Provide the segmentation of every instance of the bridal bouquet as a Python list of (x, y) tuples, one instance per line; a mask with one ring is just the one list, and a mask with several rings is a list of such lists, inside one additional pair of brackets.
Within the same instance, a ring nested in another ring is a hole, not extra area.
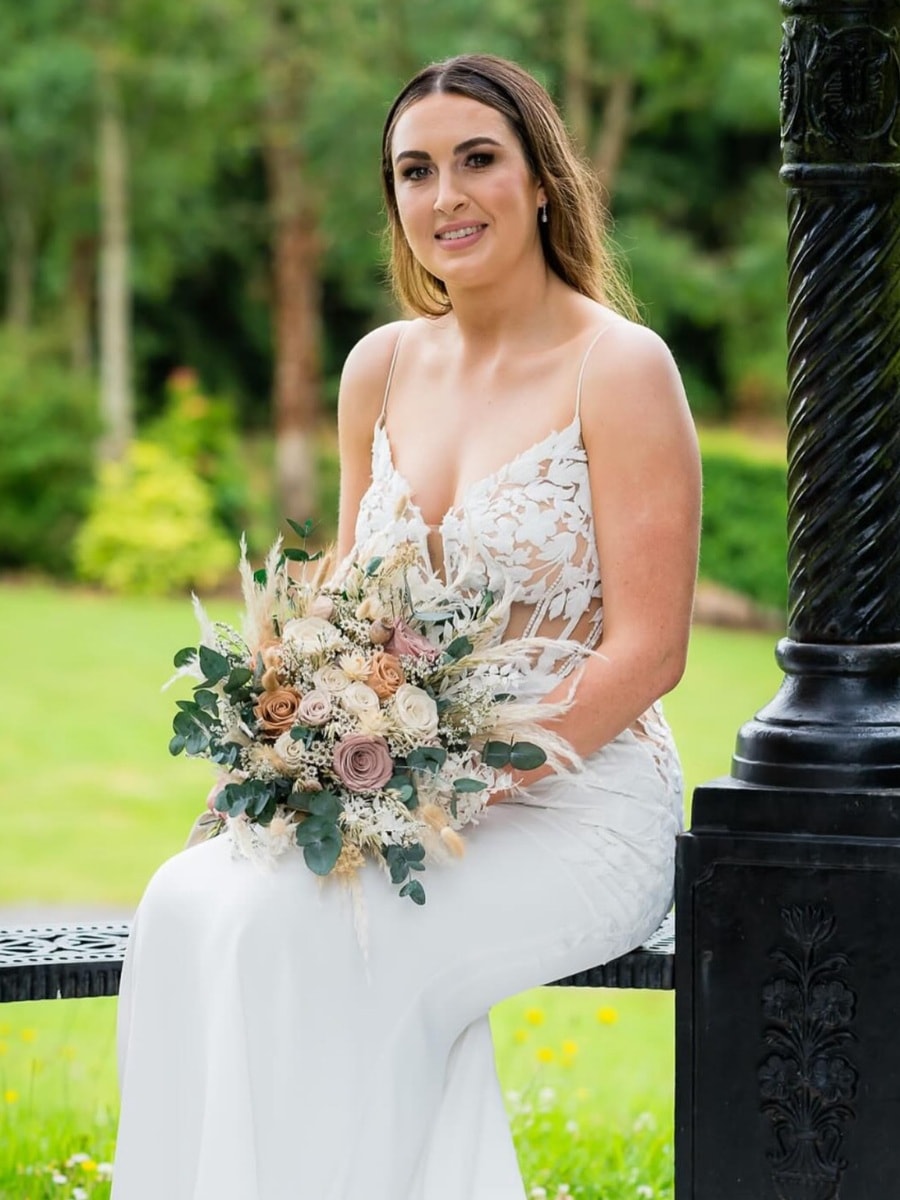
[[(207, 758), (223, 772), (215, 805), (239, 852), (266, 860), (298, 847), (316, 875), (353, 876), (368, 858), (382, 866), (402, 895), (422, 905), (426, 894), (419, 878), (427, 859), (463, 853), (459, 830), (478, 819), (491, 796), (512, 786), (509, 768), (532, 769), (549, 760), (557, 768), (574, 765), (574, 755), (563, 740), (537, 723), (565, 709), (516, 699), (516, 689), (535, 653), (547, 648), (547, 639), (499, 640), (510, 604), (487, 591), (463, 598), (425, 569), (415, 546), (402, 542), (383, 556), (343, 564), (338, 576), (327, 581), (329, 560), (282, 544), (279, 538), (259, 571), (252, 571), (243, 543), (240, 567), (245, 608), (242, 631), (208, 619), (196, 596), (194, 602), (201, 628), (200, 646), (181, 649), (174, 658), (177, 674), (196, 679), (192, 699), (178, 701), (169, 752)], [(289, 524), (304, 539), (311, 527)]]

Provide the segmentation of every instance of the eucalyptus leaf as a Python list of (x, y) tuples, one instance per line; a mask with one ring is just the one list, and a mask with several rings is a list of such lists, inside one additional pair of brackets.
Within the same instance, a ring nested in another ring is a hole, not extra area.
[(290, 561), (307, 563), (312, 559), (308, 551), (302, 548), (286, 547), (283, 552), (284, 558)]
[(333, 868), (342, 850), (342, 837), (340, 831), (336, 825), (316, 816), (311, 816), (296, 827), (295, 840), (303, 848), (305, 863), (315, 874), (322, 876), (327, 875)]
[(310, 536), (314, 528), (313, 520), (308, 517), (302, 525), (294, 521), (290, 518), (285, 518), (287, 524), (300, 538), (304, 540)]
[(197, 705), (202, 709), (211, 714), (218, 715), (218, 696), (213, 692), (208, 689), (200, 688), (194, 691), (194, 698)]
[(496, 769), (504, 768), (510, 764), (510, 747), (508, 743), (497, 741), (489, 741), (485, 744), (481, 754), (482, 761), (487, 765)]
[(231, 669), (227, 658), (218, 652), (207, 646), (201, 646), (199, 652), (199, 662), (207, 683), (214, 684), (226, 677)]
[(383, 561), (383, 556), (377, 556), (370, 559), (365, 568), (365, 575), (368, 577), (372, 577), (379, 569)]
[(469, 778), (460, 778), (453, 781), (453, 787), (456, 792), (463, 793), (473, 793), (482, 791), (486, 788), (486, 784), (480, 780)]
[(510, 754), (510, 765), (519, 770), (533, 770), (545, 764), (547, 757), (545, 751), (536, 745), (526, 742), (518, 742), (511, 747)]
[(171, 755), (176, 756), (182, 753), (185, 747), (184, 739), (180, 735), (176, 734), (169, 740), (168, 748)]
[(267, 580), (267, 572), (264, 567), (253, 572), (253, 580), (260, 586), (265, 587)]
[(253, 677), (253, 671), (245, 667), (234, 667), (230, 672), (224, 686), (225, 693), (230, 695), (246, 685)]
[(180, 668), (189, 665), (197, 656), (197, 649), (194, 647), (186, 647), (179, 650), (175, 655), (173, 661), (175, 667)]
[(339, 797), (328, 791), (324, 790), (311, 795), (309, 803), (309, 811), (316, 816), (321, 817), (332, 822), (336, 822), (338, 816), (342, 810), (342, 805)]
[(474, 647), (472, 642), (466, 635), (460, 635), (452, 641), (445, 649), (444, 654), (451, 660), (458, 660), (472, 653)]
[(425, 892), (421, 883), (417, 880), (410, 880), (399, 890), (399, 894), (402, 898), (408, 896), (414, 903), (420, 906), (425, 904), (426, 900)]

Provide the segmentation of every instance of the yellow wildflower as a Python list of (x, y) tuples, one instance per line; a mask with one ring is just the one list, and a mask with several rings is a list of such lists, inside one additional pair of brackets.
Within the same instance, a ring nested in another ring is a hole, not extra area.
[(591, 1095), (590, 1090), (586, 1087), (582, 1086), (575, 1089), (575, 1097), (578, 1101), (583, 1102), (589, 1099)]
[(618, 1012), (615, 1008), (607, 1006), (603, 1006), (597, 1009), (596, 1016), (597, 1021), (602, 1024), (609, 1025), (615, 1024), (619, 1018)]
[(13, 1089), (6, 1089), (3, 1094), (4, 1101), (8, 1104), (15, 1104), (19, 1099), (19, 1093)]
[(550, 1047), (545, 1046), (539, 1048), (536, 1055), (539, 1063), (546, 1064), (553, 1063), (556, 1059), (556, 1052)]
[(526, 1043), (530, 1036), (527, 1030), (521, 1029), (516, 1029), (513, 1034), (513, 1039), (515, 1043), (520, 1045)]
[(543, 1024), (545, 1020), (545, 1015), (543, 1010), (538, 1007), (530, 1007), (525, 1012), (524, 1017), (526, 1022), (534, 1026), (538, 1026)]
[(21, 1031), (21, 1038), (23, 1042), (32, 1043), (37, 1040), (37, 1031), (32, 1028), (26, 1028)]
[(97, 1164), (93, 1159), (88, 1159), (81, 1162), (81, 1169), (85, 1172), (91, 1173), (97, 1171)]
[(5, 1056), (8, 1052), (9, 1048), (8, 1043), (4, 1041), (0, 1041), (0, 1057)]
[(67, 1061), (73, 1061), (77, 1056), (77, 1052), (74, 1046), (70, 1045), (63, 1045), (59, 1052), (60, 1057)]
[(562, 1042), (561, 1050), (563, 1055), (567, 1057), (574, 1057), (578, 1052), (579, 1046), (574, 1040), (567, 1039)]

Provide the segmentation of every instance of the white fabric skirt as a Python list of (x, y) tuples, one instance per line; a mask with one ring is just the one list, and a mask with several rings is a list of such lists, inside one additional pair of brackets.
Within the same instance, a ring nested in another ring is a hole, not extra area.
[(677, 781), (662, 779), (649, 748), (628, 732), (589, 758), (579, 776), (547, 778), (513, 801), (494, 805), (466, 835), (466, 855), (458, 862), (430, 865), (422, 877), (428, 900), (421, 908), (402, 898), (378, 868), (368, 863), (359, 876), (368, 931), (366, 956), (361, 949), (349, 890), (336, 880), (318, 880), (292, 850), (268, 870), (236, 856), (224, 835), (176, 855), (155, 873), (139, 906), (125, 961), (119, 1005), (120, 1122), (112, 1196), (117, 1200), (523, 1200), (524, 1192), (496, 1074), (487, 1013), (501, 999), (619, 956), (652, 934), (671, 904), (675, 837), (681, 825), (682, 797)]

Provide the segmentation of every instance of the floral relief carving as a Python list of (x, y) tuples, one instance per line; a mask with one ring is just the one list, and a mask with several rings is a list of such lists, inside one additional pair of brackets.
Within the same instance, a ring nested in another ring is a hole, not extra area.
[(900, 113), (900, 61), (897, 30), (884, 31), (874, 26), (854, 24), (832, 30), (817, 22), (793, 18), (785, 23), (781, 57), (781, 111), (784, 142), (803, 142), (812, 135), (830, 147), (850, 152), (857, 143), (884, 139), (889, 147), (897, 147), (895, 129)]
[(775, 1145), (768, 1153), (776, 1195), (781, 1200), (838, 1200), (846, 1160), (840, 1155), (846, 1125), (855, 1115), (852, 1105), (857, 1090), (858, 1072), (848, 1056), (848, 1047), (856, 1039), (850, 1027), (855, 1016), (856, 996), (843, 975), (850, 963), (845, 954), (825, 951), (834, 934), (837, 921), (825, 905), (792, 906), (782, 910), (782, 923), (791, 947), (774, 949), (770, 956), (778, 965), (778, 971), (762, 988), (762, 1010), (767, 1023), (764, 1036), (769, 1053), (757, 1069), (763, 1113), (770, 1119)]

